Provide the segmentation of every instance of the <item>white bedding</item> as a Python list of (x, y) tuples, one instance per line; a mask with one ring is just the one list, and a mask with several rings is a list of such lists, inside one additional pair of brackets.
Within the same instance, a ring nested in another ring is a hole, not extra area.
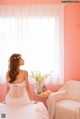
[(1, 114), (6, 114), (6, 118), (4, 119), (49, 119), (48, 111), (47, 110), (43, 103), (40, 102), (36, 104), (31, 104), (24, 106), (8, 106), (5, 104), (0, 103), (0, 119), (2, 119), (1, 116)]

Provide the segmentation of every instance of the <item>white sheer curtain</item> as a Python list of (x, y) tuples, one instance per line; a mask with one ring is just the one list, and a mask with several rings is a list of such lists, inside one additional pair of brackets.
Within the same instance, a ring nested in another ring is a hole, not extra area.
[(25, 61), (25, 65), (26, 66), (22, 67), (29, 71), (32, 70), (37, 71), (37, 70), (42, 72), (43, 74), (48, 72), (53, 71), (53, 75), (50, 77), (49, 82), (54, 83), (63, 83), (64, 81), (64, 36), (64, 28), (63, 30), (64, 24), (64, 9), (62, 5), (57, 5), (49, 4), (51, 5), (45, 4), (46, 5), (36, 4), (38, 5), (33, 4), (34, 5), (30, 4), (26, 5), (0, 5), (0, 82), (3, 83), (5, 82), (5, 77), (8, 67), (8, 60), (11, 54), (16, 53), (20, 53), (24, 59)]

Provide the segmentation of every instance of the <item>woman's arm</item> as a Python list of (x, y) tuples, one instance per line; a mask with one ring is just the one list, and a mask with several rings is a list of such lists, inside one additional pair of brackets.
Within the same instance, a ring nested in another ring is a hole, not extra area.
[(26, 89), (28, 93), (29, 98), (31, 99), (31, 93), (30, 86), (28, 80), (28, 72), (26, 70), (24, 74), (25, 74), (26, 87)]
[(7, 95), (10, 89), (8, 82), (8, 72), (6, 75), (6, 85), (7, 83), (6, 88), (6, 95)]

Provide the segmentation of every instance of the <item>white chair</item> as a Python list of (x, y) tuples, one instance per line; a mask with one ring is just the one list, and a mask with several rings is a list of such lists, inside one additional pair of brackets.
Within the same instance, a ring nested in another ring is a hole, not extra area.
[(49, 111), (50, 119), (80, 119), (80, 81), (70, 80), (71, 81), (67, 81), (58, 92), (52, 93), (49, 97), (47, 101), (48, 111)]

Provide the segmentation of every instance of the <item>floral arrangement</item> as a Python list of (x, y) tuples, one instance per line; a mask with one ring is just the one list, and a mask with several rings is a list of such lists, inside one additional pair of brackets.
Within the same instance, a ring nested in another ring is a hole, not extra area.
[(37, 94), (41, 94), (43, 92), (47, 91), (47, 88), (44, 83), (44, 80), (48, 78), (51, 74), (51, 72), (44, 75), (42, 75), (40, 71), (31, 71), (30, 79), (31, 77), (31, 79), (35, 79), (36, 81), (36, 92)]
[(44, 75), (42, 75), (40, 71), (31, 71), (31, 73), (30, 78), (33, 79), (34, 79), (38, 82), (44, 82), (44, 80), (48, 78), (51, 74), (51, 72)]

